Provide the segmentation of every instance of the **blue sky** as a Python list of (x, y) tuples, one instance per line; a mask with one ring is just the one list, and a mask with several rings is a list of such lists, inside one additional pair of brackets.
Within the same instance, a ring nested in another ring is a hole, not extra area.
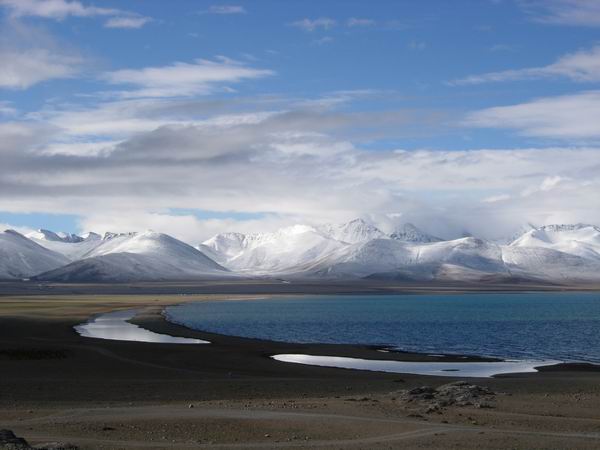
[(600, 4), (586, 0), (336, 1), (269, 1), (235, 2), (138, 0), (134, 1), (0, 0), (1, 27), (0, 58), (11, 63), (0, 66), (0, 149), (6, 165), (0, 172), (0, 223), (21, 229), (45, 227), (72, 232), (157, 228), (193, 242), (225, 229), (258, 230), (299, 222), (338, 221), (362, 215), (376, 222), (412, 221), (443, 235), (486, 230), (491, 234), (507, 233), (523, 224), (562, 221), (600, 221), (598, 210), (600, 113)]

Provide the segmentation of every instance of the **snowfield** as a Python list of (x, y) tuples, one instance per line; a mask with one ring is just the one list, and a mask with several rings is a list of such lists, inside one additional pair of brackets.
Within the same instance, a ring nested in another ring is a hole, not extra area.
[(355, 279), (359, 278), (428, 281), (435, 280), (473, 282), (525, 280), (563, 284), (600, 282), (600, 228), (592, 225), (550, 225), (527, 229), (514, 239), (503, 243), (488, 241), (473, 237), (445, 240), (431, 235), (410, 224), (404, 224), (388, 234), (363, 220), (357, 219), (347, 223), (316, 226), (296, 225), (268, 233), (243, 234), (231, 232), (219, 234), (203, 242), (195, 248), (166, 234), (149, 231), (142, 233), (107, 233), (103, 236), (91, 232), (81, 236), (42, 230), (24, 236), (10, 229), (0, 234), (0, 279), (34, 278), (38, 280), (69, 282), (114, 282), (210, 279), (240, 277), (285, 277), (291, 279)]
[(68, 259), (62, 255), (53, 251), (43, 247), (15, 231), (11, 230), (6, 230), (0, 234), (0, 279), (15, 279), (28, 278), (34, 275), (63, 266), (68, 263)]
[[(142, 281), (184, 280), (227, 277), (232, 275), (229, 271), (193, 247), (168, 235), (149, 231), (141, 234), (116, 234), (107, 235), (97, 243), (78, 260), (55, 270), (40, 274), (35, 279), (46, 281), (76, 281), (80, 282), (91, 281), (114, 282)], [(80, 241), (70, 245), (81, 245)]]

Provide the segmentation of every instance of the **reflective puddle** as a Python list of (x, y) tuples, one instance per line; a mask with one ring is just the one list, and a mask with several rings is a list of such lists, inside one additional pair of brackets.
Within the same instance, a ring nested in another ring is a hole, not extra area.
[(457, 377), (489, 377), (501, 374), (533, 372), (537, 372), (536, 367), (556, 364), (560, 361), (512, 361), (490, 362), (423, 362), (379, 360), (371, 360), (355, 358), (326, 356), (319, 356), (300, 354), (279, 354), (271, 357), (277, 361), (326, 367), (353, 369), (386, 372), (412, 374)]
[(91, 319), (86, 323), (75, 326), (74, 328), (81, 336), (93, 338), (112, 340), (154, 343), (183, 344), (208, 344), (211, 342), (198, 339), (182, 337), (175, 337), (150, 331), (129, 322), (139, 311), (138, 309), (115, 311), (99, 315)]

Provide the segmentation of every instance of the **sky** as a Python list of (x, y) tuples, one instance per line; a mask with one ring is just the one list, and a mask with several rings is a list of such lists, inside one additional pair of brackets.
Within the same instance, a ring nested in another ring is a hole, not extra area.
[(259, 232), (297, 223), (320, 224), (362, 217), (388, 230), (406, 221), (447, 239), (469, 234), (494, 239), (513, 234), (525, 226), (558, 223), (600, 223), (600, 0), (378, 0), (343, 0), (167, 1), (0, 0), (0, 227), (24, 231), (41, 228), (70, 232), (120, 232), (154, 229), (195, 244), (223, 231)]

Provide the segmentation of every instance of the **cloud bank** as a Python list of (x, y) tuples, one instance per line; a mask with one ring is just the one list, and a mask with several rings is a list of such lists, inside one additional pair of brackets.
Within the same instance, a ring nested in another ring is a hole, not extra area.
[[(463, 113), (409, 108), (410, 98), (390, 103), (372, 101), (391, 94), (368, 89), (325, 93), (319, 97), (281, 95), (232, 95), (239, 86), (275, 77), (276, 72), (252, 59), (247, 64), (219, 56), (103, 71), (86, 80), (99, 89), (71, 102), (50, 101), (34, 111), (20, 112), (13, 102), (0, 101), (0, 211), (79, 215), (81, 231), (137, 231), (149, 228), (169, 233), (195, 244), (220, 231), (264, 231), (299, 222), (324, 223), (367, 217), (377, 223), (412, 222), (435, 235), (448, 238), (470, 233), (489, 238), (510, 235), (523, 224), (590, 222), (600, 224), (600, 92), (592, 87), (562, 95), (550, 95)], [(0, 88), (13, 91), (26, 89), (45, 81), (78, 76), (87, 62), (79, 54), (23, 22), (28, 17), (59, 21), (74, 17), (101, 19), (105, 27), (136, 29), (153, 20), (131, 12), (67, 0), (0, 0), (10, 15), (10, 32), (0, 37)], [(458, 79), (453, 84), (468, 85), (519, 80), (564, 79), (578, 83), (600, 83), (600, 46), (569, 53), (546, 65), (481, 74)], [(467, 140), (463, 150), (404, 149), (396, 142), (426, 135), (440, 136), (450, 128), (455, 133), (472, 128), (504, 129), (531, 138), (531, 146), (503, 149), (469, 148)], [(590, 26), (595, 12), (577, 0), (554, 1), (535, 5), (539, 21)], [(288, 24), (312, 34), (320, 44), (333, 39), (318, 32), (338, 27), (363, 28), (360, 35), (378, 23), (368, 18), (314, 18)], [(204, 13), (225, 15), (246, 14), (245, 8), (235, 5), (211, 5)], [(410, 40), (408, 48), (422, 51), (426, 43)], [(577, 11), (585, 11), (589, 18), (584, 24)]]
[(600, 129), (598, 125), (600, 117), (600, 91), (594, 90), (574, 94), (542, 98), (520, 104), (488, 108), (470, 113), (466, 119), (465, 124), (469, 126), (488, 128), (503, 128), (515, 130), (526, 136), (554, 139), (579, 143), (600, 142)]
[[(47, 111), (35, 120), (4, 122), (0, 127), (0, 152), (4, 161), (0, 169), (0, 210), (62, 212), (82, 216), (82, 228), (100, 231), (154, 229), (174, 234), (190, 242), (197, 242), (220, 230), (256, 231), (298, 222), (320, 223), (368, 216), (377, 222), (393, 216), (419, 225), (448, 238), (466, 232), (492, 237), (510, 232), (523, 223), (574, 222), (600, 222), (600, 162), (595, 166), (600, 150), (594, 147), (445, 151), (365, 150), (342, 136), (363, 120), (377, 121), (377, 115), (356, 117), (350, 112), (307, 107), (286, 109), (284, 99), (277, 109), (268, 109), (256, 98), (253, 112), (236, 111), (239, 105), (198, 100), (145, 99), (108, 102), (86, 113), (102, 115), (115, 108), (129, 108), (129, 118), (123, 121), (136, 126), (124, 127), (116, 120), (88, 129), (62, 127), (62, 120), (70, 124), (69, 111)], [(87, 143), (104, 139), (101, 152), (77, 145), (78, 138)], [(202, 211), (232, 213), (230, 217), (202, 219)], [(174, 120), (185, 115), (186, 121)], [(251, 218), (236, 218), (240, 214)]]

